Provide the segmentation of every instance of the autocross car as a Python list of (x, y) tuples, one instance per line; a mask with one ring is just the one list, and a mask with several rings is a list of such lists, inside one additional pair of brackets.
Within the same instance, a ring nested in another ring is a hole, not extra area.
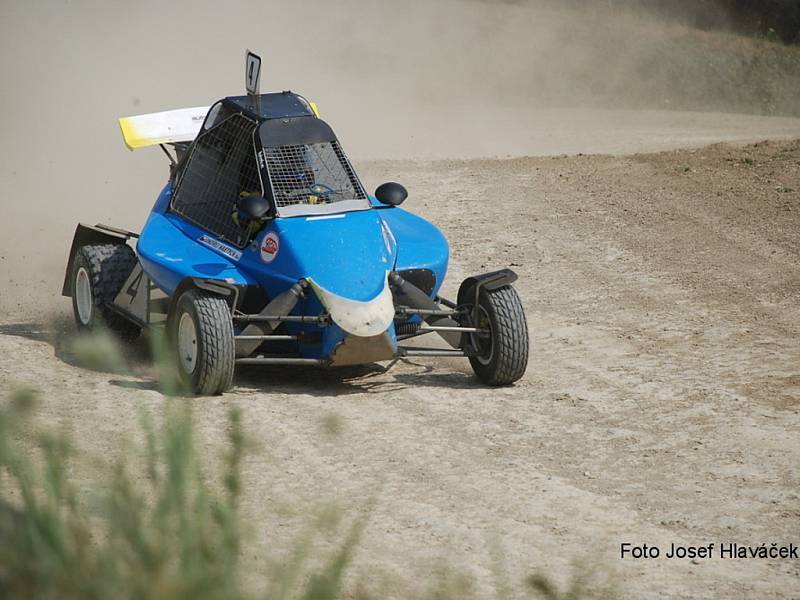
[[(159, 144), (171, 160), (171, 174), (139, 235), (105, 225), (77, 225), (62, 291), (71, 298), (78, 328), (106, 327), (131, 340), (145, 328), (165, 328), (180, 377), (195, 394), (220, 394), (232, 386), (235, 365), (313, 365), (329, 367), (389, 361), (412, 356), (467, 357), (480, 381), (491, 386), (510, 384), (524, 375), (528, 359), (528, 330), (519, 297), (511, 284), (518, 278), (509, 268), (466, 278), (461, 284), (455, 302), (438, 295), (448, 267), (449, 245), (441, 232), (431, 223), (399, 207), (408, 194), (399, 183), (385, 183), (368, 196), (330, 126), (320, 118), (315, 104), (292, 92), (225, 97), (209, 108), (187, 109), (120, 119), (125, 140), (130, 148)], [(413, 346), (408, 341), (430, 333), (441, 337), (439, 345)], [(163, 144), (173, 145), (176, 161)]]

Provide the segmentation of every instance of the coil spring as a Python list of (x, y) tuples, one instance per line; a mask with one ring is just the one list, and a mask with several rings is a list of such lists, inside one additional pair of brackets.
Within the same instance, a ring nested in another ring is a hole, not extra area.
[(420, 327), (420, 323), (401, 323), (396, 325), (396, 335), (409, 335), (417, 333)]

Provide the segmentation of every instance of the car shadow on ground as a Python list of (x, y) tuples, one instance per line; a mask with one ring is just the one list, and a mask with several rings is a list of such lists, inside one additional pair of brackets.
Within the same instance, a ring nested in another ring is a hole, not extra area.
[(255, 392), (297, 393), (318, 396), (339, 395), (353, 393), (389, 393), (413, 387), (431, 387), (451, 389), (469, 389), (480, 385), (472, 375), (453, 371), (445, 366), (426, 364), (409, 359), (402, 359), (393, 364), (371, 364), (327, 369), (310, 367), (258, 367), (254, 366), (238, 367), (236, 373), (236, 388), (240, 393)]
[(239, 393), (255, 393), (272, 392), (286, 394), (298, 393), (319, 396), (365, 393), (378, 390), (385, 391), (392, 388), (395, 384), (380, 365), (371, 364), (358, 366), (331, 369), (308, 367), (266, 366), (237, 366), (235, 377), (235, 390)]
[[(332, 368), (285, 366), (240, 366), (236, 368), (234, 394), (261, 393), (304, 394), (315, 396), (333, 396), (370, 393), (389, 393), (412, 387), (429, 387), (459, 389), (469, 389), (480, 385), (473, 376), (450, 369), (448, 365), (427, 364), (410, 359), (401, 359), (395, 363), (373, 364)], [(131, 378), (127, 379), (116, 378), (108, 380), (111, 385), (134, 390), (162, 391), (156, 376), (153, 353), (147, 333), (132, 342), (111, 337), (97, 340), (98, 352), (86, 352), (87, 340), (90, 347), (95, 341), (78, 332), (70, 319), (64, 318), (48, 322), (40, 321), (0, 324), (0, 335), (14, 336), (49, 344), (58, 360), (73, 367)], [(103, 348), (102, 343), (112, 344), (112, 348)]]

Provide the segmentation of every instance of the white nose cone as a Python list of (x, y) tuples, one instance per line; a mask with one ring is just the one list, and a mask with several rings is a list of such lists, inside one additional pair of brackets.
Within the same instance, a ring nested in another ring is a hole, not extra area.
[(308, 280), (312, 288), (331, 317), (332, 321), (346, 333), (361, 337), (369, 337), (378, 335), (386, 331), (394, 318), (395, 312), (392, 295), (388, 280), (389, 271), (385, 276), (383, 289), (376, 297), (368, 301), (359, 301), (341, 297), (326, 290), (317, 284), (312, 279)]

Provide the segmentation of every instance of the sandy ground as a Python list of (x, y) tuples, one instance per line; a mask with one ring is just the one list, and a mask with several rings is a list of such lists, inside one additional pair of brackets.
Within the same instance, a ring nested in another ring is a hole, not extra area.
[[(619, 560), (620, 543), (678, 544), (799, 542), (800, 534), (800, 343), (800, 142), (770, 142), (747, 147), (724, 145), (646, 155), (463, 160), (369, 162), (358, 165), (368, 188), (388, 178), (406, 183), (412, 194), (406, 206), (438, 224), (452, 241), (452, 264), (445, 290), (452, 293), (465, 275), (505, 265), (515, 269), (533, 337), (533, 353), (526, 376), (515, 387), (493, 390), (479, 386), (464, 361), (406, 360), (389, 371), (331, 372), (241, 369), (236, 390), (222, 397), (190, 400), (207, 453), (221, 442), (226, 411), (233, 404), (244, 410), (246, 428), (261, 448), (246, 462), (244, 512), (252, 518), (252, 551), (245, 557), (256, 567), (300, 533), (307, 508), (324, 499), (338, 501), (352, 517), (374, 505), (351, 573), (392, 596), (420, 590), (445, 565), (472, 578), (475, 595), (491, 598), (499, 582), (508, 581), (516, 595), (523, 576), (540, 569), (562, 582), (570, 577), (574, 560), (592, 563), (628, 597), (786, 597), (797, 593), (800, 567), (796, 560)], [(161, 414), (166, 402), (150, 376), (144, 343), (131, 349), (132, 376), (79, 369), (67, 347), (66, 299), (54, 317), (8, 313), (0, 330), (0, 389), (28, 383), (43, 392), (42, 420), (70, 427), (82, 447), (98, 455), (114, 455), (136, 434), (139, 408)], [(324, 434), (325, 415), (339, 415), (342, 431), (335, 438)]]

